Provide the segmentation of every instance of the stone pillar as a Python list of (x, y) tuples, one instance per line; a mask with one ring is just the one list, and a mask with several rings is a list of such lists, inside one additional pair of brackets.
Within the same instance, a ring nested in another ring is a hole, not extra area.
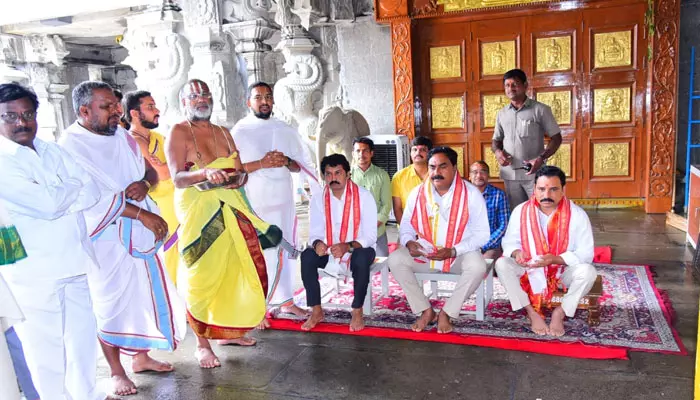
[(223, 25), (223, 30), (231, 36), (235, 45), (235, 50), (245, 61), (247, 77), (246, 86), (258, 81), (262, 81), (270, 84), (274, 83), (276, 76), (275, 71), (266, 68), (266, 57), (271, 53), (272, 49), (270, 45), (263, 42), (269, 39), (279, 30), (279, 26), (273, 22), (263, 18), (257, 18), (252, 20), (247, 20), (230, 23)]
[(183, 34), (183, 15), (176, 9), (150, 11), (127, 19), (127, 30), (120, 44), (129, 50), (129, 56), (124, 60), (124, 64), (130, 65), (136, 72), (137, 76), (135, 82), (138, 89), (151, 92), (161, 113), (159, 131), (165, 134), (169, 132), (171, 126), (183, 119), (178, 95), (181, 88), (187, 81), (189, 69), (192, 64), (189, 42)]

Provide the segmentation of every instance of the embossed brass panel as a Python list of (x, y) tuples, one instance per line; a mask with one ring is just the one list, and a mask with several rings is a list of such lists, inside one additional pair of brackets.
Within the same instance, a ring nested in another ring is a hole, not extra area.
[(457, 128), (462, 128), (464, 119), (464, 106), (462, 97), (451, 97), (447, 98), (432, 98), (432, 128), (436, 129)]
[(626, 87), (622, 88), (594, 89), (594, 123), (611, 122), (623, 122), (631, 120), (631, 87)]
[(593, 170), (593, 175), (597, 177), (602, 176), (629, 176), (629, 143), (595, 143), (593, 150), (594, 163)]
[(491, 128), (495, 127), (497, 113), (501, 109), (508, 104), (509, 104), (510, 100), (504, 95), (483, 95), (482, 97), (483, 123), (483, 128)]
[(516, 45), (515, 41), (505, 41), (501, 42), (482, 43), (481, 48), (481, 61), (482, 75), (484, 76), (495, 75), (501, 75), (510, 70), (516, 68)]
[(571, 48), (571, 36), (566, 36), (557, 37), (541, 38), (536, 40), (536, 72), (567, 71), (572, 69)]
[(462, 178), (467, 178), (469, 177), (464, 175), (464, 151), (463, 147), (459, 147), (449, 146), (451, 148), (458, 154), (457, 166), (460, 174)]
[(539, 92), (536, 95), (538, 101), (543, 103), (549, 105), (558, 124), (563, 125), (571, 125), (571, 90), (565, 90), (563, 91)]
[(571, 150), (572, 146), (571, 143), (562, 143), (554, 155), (548, 159), (547, 164), (556, 166), (563, 170), (567, 177), (571, 177)]
[(446, 12), (453, 11), (457, 11), (502, 6), (509, 6), (527, 4), (540, 2), (549, 0), (438, 0), (436, 4), (443, 4)]
[(605, 68), (623, 66), (632, 66), (632, 31), (628, 30), (624, 31), (603, 33), (594, 34), (594, 49), (595, 53), (594, 64), (594, 68)]
[(460, 46), (447, 46), (443, 47), (430, 47), (430, 75), (431, 79), (439, 79), (461, 77), (461, 50)]
[(491, 148), (490, 145), (483, 145), (482, 150), (482, 155), (483, 153), (484, 160), (489, 167), (489, 176), (492, 178), (500, 178), (500, 166), (497, 161), (496, 157)]

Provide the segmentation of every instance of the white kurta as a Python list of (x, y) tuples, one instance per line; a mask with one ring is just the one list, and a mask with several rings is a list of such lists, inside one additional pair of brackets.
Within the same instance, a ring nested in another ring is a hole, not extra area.
[[(239, 152), (241, 161), (245, 163), (262, 159), (267, 152), (275, 150), (282, 152), (300, 165), (303, 174), (308, 175), (312, 192), (320, 192), (313, 163), (296, 130), (276, 118), (260, 119), (251, 114), (237, 123), (232, 130), (233, 139)], [(297, 223), (292, 174), (287, 167), (260, 169), (250, 173), (245, 188), (245, 193), (254, 212), (265, 222), (278, 226), (282, 231), (285, 240), (297, 247)], [(269, 286), (267, 302), (271, 306), (288, 304), (293, 300), (294, 276), (297, 269), (293, 258), (280, 246), (263, 250), (267, 268)]]
[[(89, 232), (93, 238), (100, 269), (88, 276), (101, 341), (126, 350), (138, 351), (152, 349), (173, 350), (177, 342), (181, 341), (186, 331), (185, 309), (183, 301), (178, 295), (158, 256), (153, 233), (136, 220), (120, 217), (125, 205), (123, 191), (133, 182), (143, 179), (145, 172), (145, 162), (138, 146), (124, 129), (119, 128), (114, 136), (97, 135), (87, 130), (76, 122), (66, 129), (60, 143), (90, 174), (97, 183), (102, 195), (102, 201), (85, 212)], [(142, 202), (128, 201), (139, 207), (158, 214), (158, 208), (150, 198), (146, 197)]]
[(24, 318), (8, 286), (0, 274), (0, 304), (3, 304), (0, 308), (0, 399), (7, 400), (19, 400), (20, 396), (12, 362), (5, 338), (4, 332)]

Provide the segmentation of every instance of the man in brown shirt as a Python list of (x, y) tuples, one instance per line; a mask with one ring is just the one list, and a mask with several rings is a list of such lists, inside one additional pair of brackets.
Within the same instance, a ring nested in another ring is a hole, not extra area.
[[(500, 165), (500, 177), (504, 180), (506, 192), (511, 210), (521, 203), (527, 201), (534, 191), (534, 174), (558, 149), (562, 140), (559, 127), (549, 106), (527, 97), (526, 91), (528, 86), (526, 74), (521, 69), (513, 69), (504, 74), (505, 94), (512, 102), (498, 112), (492, 143), (492, 148)], [(544, 141), (545, 134), (550, 140), (545, 150)], [(528, 164), (532, 167), (528, 171), (522, 168)]]

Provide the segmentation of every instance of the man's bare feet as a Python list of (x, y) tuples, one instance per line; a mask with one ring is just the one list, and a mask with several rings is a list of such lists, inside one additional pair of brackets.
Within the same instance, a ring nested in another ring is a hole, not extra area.
[(211, 348), (198, 347), (195, 353), (197, 359), (201, 368), (208, 369), (219, 367), (222, 365), (219, 360), (214, 353)]
[(436, 314), (432, 308), (432, 307), (427, 308), (429, 309), (424, 310), (418, 320), (410, 328), (415, 332), (420, 332), (424, 330), (430, 323), (435, 321), (436, 317)]
[(256, 339), (244, 336), (242, 337), (234, 339), (218, 340), (217, 339), (217, 344), (222, 345), (234, 345), (247, 347), (248, 346), (253, 346), (257, 343)]
[(302, 324), (301, 329), (305, 331), (309, 331), (315, 327), (318, 323), (322, 322), (324, 318), (324, 314), (322, 309), (320, 305), (312, 307), (312, 312), (309, 318)]
[(527, 315), (531, 322), (531, 329), (535, 334), (540, 335), (545, 335), (548, 333), (548, 329), (547, 325), (545, 321), (534, 309), (531, 305), (526, 306)]
[(170, 363), (158, 361), (150, 357), (147, 352), (143, 352), (135, 355), (132, 360), (132, 369), (134, 373), (138, 373), (146, 371), (163, 372), (168, 372), (173, 371), (173, 367)]
[(438, 333), (443, 334), (451, 333), (453, 330), (453, 326), (450, 320), (450, 317), (442, 309), (438, 315), (438, 324), (437, 329)]
[(351, 309), (351, 317), (350, 328), (349, 328), (351, 332), (356, 332), (364, 329), (365, 325), (363, 318), (363, 311), (360, 307), (360, 309)]
[(562, 337), (565, 333), (564, 324), (565, 314), (560, 305), (553, 311), (548, 331), (549, 334), (558, 337)]
[(264, 330), (270, 328), (270, 323), (268, 319), (266, 318), (265, 318), (258, 324), (257, 329), (260, 330)]
[(113, 375), (112, 378), (113, 390), (115, 395), (125, 396), (126, 395), (132, 395), (137, 393), (136, 385), (125, 375)]
[(294, 304), (290, 305), (292, 306), (284, 306), (280, 307), (281, 312), (286, 313), (290, 313), (295, 315), (299, 317), (307, 317), (309, 316), (309, 312), (301, 308)]

